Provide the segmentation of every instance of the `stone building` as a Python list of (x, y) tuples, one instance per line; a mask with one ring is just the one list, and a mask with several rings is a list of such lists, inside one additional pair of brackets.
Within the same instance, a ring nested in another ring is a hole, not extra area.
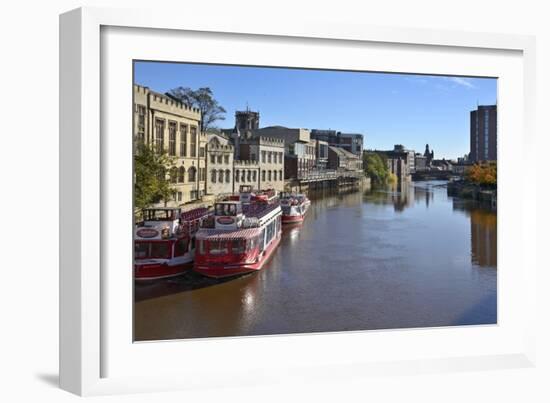
[(329, 146), (342, 148), (360, 157), (363, 155), (363, 135), (358, 133), (344, 133), (334, 130), (312, 129), (310, 133), (311, 138), (327, 142)]
[(255, 136), (262, 136), (284, 140), (285, 149), (284, 150), (284, 179), (303, 177), (311, 171), (315, 169), (316, 162), (315, 141), (310, 138), (310, 133), (308, 129), (298, 128), (289, 128), (282, 126), (270, 126), (255, 130), (251, 133)]
[(328, 168), (335, 170), (360, 171), (362, 170), (362, 159), (356, 155), (342, 148), (338, 147), (329, 146), (328, 151)]
[(230, 194), (234, 192), (233, 177), (234, 147), (228, 138), (218, 134), (208, 133), (208, 142), (206, 148), (207, 155), (206, 162), (207, 171), (206, 176), (206, 193), (210, 195), (219, 195)]
[(285, 144), (284, 140), (261, 136), (256, 136), (247, 138), (241, 138), (240, 145), (240, 160), (258, 161), (260, 171), (259, 182), (259, 189), (263, 190), (272, 188), (280, 191), (284, 190), (284, 150)]
[[(175, 167), (166, 174), (175, 189), (174, 197), (167, 202), (167, 206), (179, 206), (185, 203), (199, 199), (205, 192), (206, 166), (206, 154), (205, 149), (207, 138), (200, 129), (201, 114), (199, 110), (178, 102), (166, 96), (139, 85), (134, 85), (133, 89), (134, 115), (134, 144), (143, 143), (153, 146), (158, 152), (165, 152), (176, 160)], [(134, 152), (138, 151), (134, 147)]]
[(266, 189), (266, 187), (262, 188), (262, 184), (260, 180), (260, 164), (258, 161), (250, 160), (235, 160), (233, 168), (234, 174), (233, 189), (233, 193), (238, 192), (240, 185), (252, 185), (253, 190)]

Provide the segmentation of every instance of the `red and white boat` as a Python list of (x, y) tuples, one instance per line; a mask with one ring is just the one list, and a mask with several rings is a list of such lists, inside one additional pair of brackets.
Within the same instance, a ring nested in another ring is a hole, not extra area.
[(280, 196), (279, 202), (282, 210), (282, 223), (287, 224), (302, 223), (306, 215), (308, 209), (311, 203), (309, 199), (303, 194), (291, 194), (285, 193)]
[(199, 230), (201, 222), (210, 214), (208, 208), (197, 208), (183, 213), (180, 208), (152, 208), (143, 210), (143, 221), (136, 226), (134, 241), (135, 245), (134, 256), (134, 279), (139, 280), (148, 280), (169, 277), (179, 275), (192, 268), (195, 251), (195, 234)]
[(196, 234), (197, 250), (195, 256), (194, 270), (207, 277), (220, 278), (234, 276), (258, 271), (262, 269), (279, 244), (282, 232), (281, 219), (281, 207), (275, 203), (257, 202), (245, 203), (241, 201), (230, 200), (214, 204), (214, 220), (208, 220)]
[(239, 189), (239, 193), (229, 196), (228, 200), (236, 201), (240, 201), (244, 204), (255, 202), (259, 202), (272, 203), (277, 200), (277, 190), (273, 189), (262, 190), (255, 193), (251, 185), (240, 185)]

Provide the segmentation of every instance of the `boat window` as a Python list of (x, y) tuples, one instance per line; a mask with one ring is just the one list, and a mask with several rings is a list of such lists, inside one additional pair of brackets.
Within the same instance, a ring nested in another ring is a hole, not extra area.
[(242, 239), (235, 239), (231, 241), (232, 254), (241, 254), (245, 252), (245, 244), (246, 240)]
[(135, 250), (134, 255), (135, 253), (135, 258), (144, 258), (148, 257), (149, 251), (149, 247), (150, 243), (140, 242), (136, 242), (135, 245)]
[(143, 213), (145, 221), (170, 221), (175, 219), (175, 210), (169, 209), (152, 209), (148, 210), (144, 210)]
[(170, 258), (171, 244), (170, 242), (135, 242), (135, 257), (140, 259), (149, 258)]
[(175, 250), (174, 255), (177, 256), (181, 256), (187, 253), (187, 249), (188, 243), (187, 239), (179, 239), (175, 244)]
[(229, 204), (221, 203), (216, 205), (216, 215), (219, 216), (236, 216), (237, 214), (237, 205), (235, 204), (227, 203)]
[(216, 255), (227, 254), (228, 252), (228, 246), (226, 241), (218, 240), (210, 240), (209, 243), (209, 253), (212, 255)]
[(204, 255), (205, 253), (205, 242), (207, 241), (201, 240), (196, 241), (198, 242), (199, 247), (198, 251), (200, 255)]

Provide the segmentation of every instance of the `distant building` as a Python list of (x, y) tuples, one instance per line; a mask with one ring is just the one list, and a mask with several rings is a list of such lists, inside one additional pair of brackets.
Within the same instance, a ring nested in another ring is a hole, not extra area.
[(258, 161), (260, 172), (260, 177), (258, 183), (261, 190), (272, 188), (280, 191), (284, 190), (284, 156), (285, 144), (284, 140), (275, 138), (260, 136), (256, 136), (240, 140), (240, 153), (241, 160)]
[(411, 172), (410, 169), (410, 153), (406, 150), (395, 146), (393, 150), (385, 151), (375, 151), (383, 154), (386, 158), (387, 165), (389, 172), (397, 176), (399, 180), (409, 180)]
[(312, 129), (310, 133), (311, 138), (322, 141), (327, 142), (329, 146), (342, 148), (360, 157), (363, 155), (363, 135), (356, 133), (344, 133), (333, 130)]
[(480, 105), (477, 109), (470, 112), (470, 161), (474, 162), (496, 160), (497, 158), (497, 105)]
[(415, 153), (415, 172), (422, 172), (427, 170), (427, 158), (423, 155), (419, 153)]
[(260, 162), (253, 160), (234, 160), (234, 171), (233, 192), (238, 192), (240, 185), (251, 185), (254, 190), (258, 190), (263, 189), (260, 179)]
[(322, 170), (327, 168), (328, 162), (328, 148), (329, 146), (327, 142), (325, 141), (313, 139), (315, 143), (316, 163), (316, 169)]
[(208, 142), (206, 148), (207, 153), (206, 164), (207, 168), (206, 181), (206, 193), (212, 195), (228, 194), (233, 193), (234, 189), (233, 182), (233, 170), (234, 148), (229, 139), (224, 136), (218, 134), (208, 133)]
[(259, 112), (252, 111), (248, 110), (242, 111), (236, 111), (235, 115), (236, 125), (238, 129), (242, 134), (246, 134), (247, 132), (255, 130), (259, 128), (260, 116)]
[(358, 171), (362, 170), (362, 159), (356, 155), (342, 148), (338, 147), (328, 146), (328, 168), (331, 169), (337, 170)]
[(394, 145), (394, 151), (399, 152), (403, 152), (407, 154), (407, 161), (408, 169), (410, 173), (414, 173), (416, 164), (415, 161), (415, 151), (406, 149), (403, 145), (399, 144), (398, 145)]
[(433, 159), (431, 165), (432, 169), (443, 171), (452, 171), (453, 169), (453, 164), (450, 160), (442, 159)]
[(425, 153), (424, 151), (424, 156), (426, 160), (426, 166), (428, 169), (431, 165), (431, 163), (434, 158), (434, 151), (429, 149), (429, 144), (426, 144)]

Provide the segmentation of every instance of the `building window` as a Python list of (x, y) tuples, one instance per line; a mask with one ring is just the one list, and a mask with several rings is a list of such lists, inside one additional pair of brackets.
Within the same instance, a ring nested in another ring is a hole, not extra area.
[(272, 163), (272, 152), (268, 152), (268, 163)]
[(205, 149), (204, 147), (200, 147), (199, 152), (199, 156), (200, 158), (204, 158), (205, 156)]
[(264, 170), (262, 170), (262, 182), (265, 182), (266, 180), (266, 171)]
[(257, 171), (254, 170), (252, 173), (252, 180), (255, 182), (257, 179)]
[(190, 192), (191, 200), (196, 200), (198, 198), (198, 194), (197, 190), (193, 190)]
[(224, 160), (225, 164), (229, 164), (229, 155), (225, 155), (224, 158)]
[(190, 148), (191, 146), (190, 155), (192, 157), (196, 157), (197, 155), (197, 128), (195, 127), (191, 127), (191, 133)]
[(219, 170), (218, 174), (219, 182), (222, 183), (223, 183), (224, 179), (224, 172), (223, 170)]
[(231, 180), (230, 179), (231, 173), (229, 169), (228, 168), (225, 172), (225, 181), (228, 183), (230, 183)]
[(261, 151), (262, 164), (263, 163), (267, 162), (266, 161), (266, 151)]
[(163, 153), (164, 147), (164, 127), (165, 123), (164, 120), (158, 119), (156, 119), (155, 124), (155, 145), (157, 153)]
[(188, 181), (191, 182), (195, 182), (196, 180), (196, 168), (194, 167), (190, 167), (188, 173)]
[(138, 131), (137, 132), (137, 139), (139, 143), (143, 144), (145, 141), (145, 120), (146, 110), (145, 106), (141, 105), (137, 105), (138, 118), (137, 127)]
[(187, 125), (181, 123), (180, 128), (180, 156), (183, 157), (187, 156)]
[(243, 170), (241, 172), (241, 181), (244, 182), (246, 181), (246, 172), (247, 171)]
[(214, 154), (211, 154), (210, 157), (210, 161), (213, 165), (215, 162), (215, 160), (216, 158)]
[(235, 172), (235, 182), (239, 182), (239, 178), (240, 172), (241, 171), (237, 170)]
[(283, 172), (281, 169), (279, 172), (279, 180), (283, 180)]
[(222, 155), (218, 155), (217, 160), (220, 165), (222, 162)]
[(247, 172), (247, 181), (250, 182), (251, 182), (252, 178), (251, 180), (251, 172), (249, 169)]
[(184, 183), (185, 177), (185, 168), (182, 166), (181, 166), (178, 171), (178, 182), (180, 183)]
[(216, 170), (212, 170), (211, 173), (211, 181), (212, 183), (216, 183)]
[(177, 195), (177, 199), (180, 203), (182, 200), (182, 192), (178, 192)]
[(268, 172), (268, 181), (271, 181), (272, 179), (272, 172), (270, 169)]
[(174, 167), (170, 169), (170, 180), (173, 184), (177, 183), (177, 179), (178, 171), (176, 167)]
[(169, 155), (172, 156), (176, 156), (176, 129), (177, 127), (176, 122), (169, 122)]

